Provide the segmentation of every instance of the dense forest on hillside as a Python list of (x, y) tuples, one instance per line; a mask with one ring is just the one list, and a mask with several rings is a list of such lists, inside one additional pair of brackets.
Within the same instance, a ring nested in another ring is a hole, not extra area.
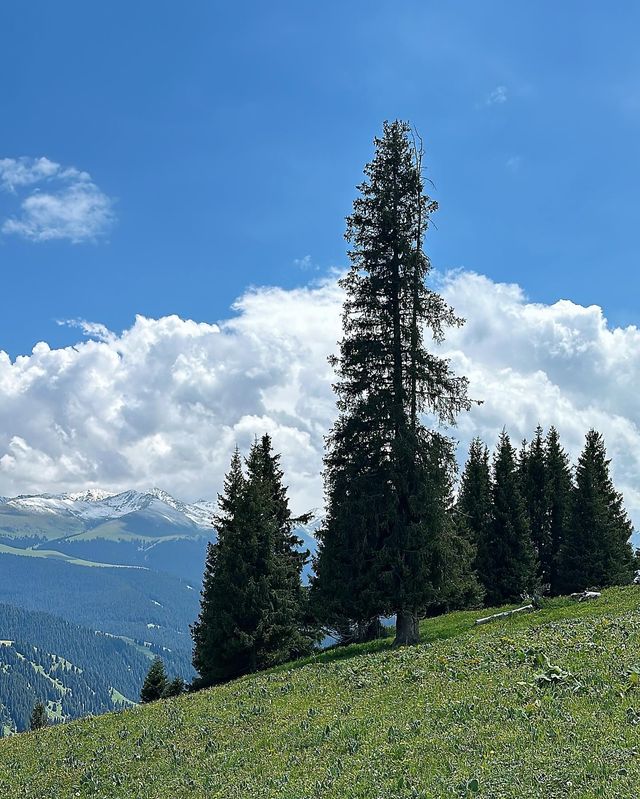
[(37, 701), (46, 702), (54, 718), (65, 720), (116, 709), (122, 706), (124, 698), (136, 702), (151, 660), (158, 650), (142, 647), (71, 623), (47, 613), (29, 611), (0, 603), (0, 723), (5, 731), (27, 729), (31, 711)]
[(191, 673), (190, 662), (191, 644), (189, 628), (197, 613), (198, 589), (175, 577), (140, 569), (116, 569), (84, 567), (50, 560), (0, 554), (0, 572), (3, 576), (0, 586), (0, 601), (31, 610), (45, 611), (84, 627), (151, 643), (162, 651), (170, 671), (189, 679)]

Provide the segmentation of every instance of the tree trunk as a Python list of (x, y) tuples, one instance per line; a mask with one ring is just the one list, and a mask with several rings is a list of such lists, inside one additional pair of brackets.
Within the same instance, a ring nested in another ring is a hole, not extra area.
[(382, 634), (382, 625), (379, 618), (375, 617), (374, 619), (367, 621), (358, 623), (356, 634), (356, 643), (363, 643), (378, 639)]
[(408, 645), (418, 644), (420, 639), (419, 630), (419, 618), (416, 612), (405, 609), (397, 611), (396, 628), (396, 636), (393, 643), (394, 647)]

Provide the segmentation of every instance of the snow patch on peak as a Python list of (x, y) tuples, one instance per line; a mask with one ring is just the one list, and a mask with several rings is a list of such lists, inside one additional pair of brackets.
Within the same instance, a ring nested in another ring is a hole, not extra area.
[(115, 496), (115, 493), (96, 488), (90, 488), (85, 491), (61, 495), (75, 502), (100, 502), (111, 497)]
[(193, 504), (188, 504), (176, 499), (163, 489), (156, 487), (143, 491), (132, 489), (117, 493), (94, 487), (78, 492), (59, 494), (22, 495), (14, 498), (0, 498), (0, 503), (20, 511), (35, 514), (66, 517), (72, 516), (93, 525), (135, 513), (149, 514), (170, 523), (188, 529), (203, 528), (210, 532), (216, 507), (215, 503), (203, 500)]

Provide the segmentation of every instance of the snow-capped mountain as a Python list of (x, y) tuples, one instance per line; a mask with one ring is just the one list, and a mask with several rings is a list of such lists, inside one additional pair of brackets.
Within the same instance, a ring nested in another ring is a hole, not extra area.
[(22, 495), (12, 498), (0, 498), (0, 506), (5, 510), (13, 510), (53, 516), (62, 515), (69, 515), (89, 523), (118, 519), (132, 513), (147, 512), (156, 514), (172, 523), (205, 528), (209, 529), (215, 506), (213, 502), (201, 500), (193, 504), (188, 504), (174, 498), (167, 492), (158, 488), (153, 488), (148, 491), (129, 490), (119, 493), (110, 492), (99, 489), (90, 489), (84, 492), (55, 494)]
[[(197, 585), (202, 575), (207, 543), (216, 538), (213, 523), (217, 503), (203, 499), (190, 504), (177, 499), (162, 489), (154, 488), (147, 491), (129, 490), (118, 493), (93, 488), (82, 492), (57, 494), (24, 495), (0, 499), (0, 553), (29, 556), (38, 551), (49, 557), (69, 557), (92, 563), (138, 566), (185, 577)], [(297, 529), (304, 542), (303, 547), (313, 552), (315, 548), (314, 534), (320, 522), (315, 520)]]
[(216, 535), (212, 525), (214, 503), (203, 500), (193, 504), (184, 503), (158, 487), (144, 491), (132, 490), (116, 493), (95, 488), (78, 493), (24, 495), (0, 500), (0, 553), (9, 546), (11, 555), (45, 550), (52, 557), (67, 556), (95, 563), (146, 567), (167, 572), (196, 581), (202, 574), (206, 544)]

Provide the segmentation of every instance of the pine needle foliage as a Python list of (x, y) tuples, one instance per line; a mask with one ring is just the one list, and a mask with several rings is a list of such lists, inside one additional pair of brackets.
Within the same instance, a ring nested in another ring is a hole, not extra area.
[(205, 687), (281, 663), (309, 652), (315, 636), (307, 624), (306, 596), (301, 585), (301, 570), (310, 553), (299, 550), (302, 542), (294, 533), (295, 527), (309, 517), (292, 517), (277, 453), (273, 453), (270, 436), (266, 435), (254, 442), (247, 458), (245, 475), (239, 451), (235, 451), (219, 502), (219, 512), (214, 521), (218, 539), (208, 546), (199, 617), (192, 629), (194, 644), (193, 663), (199, 675), (194, 687)]
[(435, 602), (440, 602), (446, 581), (442, 567), (454, 533), (445, 510), (449, 501), (449, 476), (454, 466), (453, 453), (441, 434), (427, 430), (422, 421), (424, 413), (451, 425), (459, 411), (470, 408), (466, 378), (454, 376), (448, 361), (426, 347), (425, 332), (436, 342), (442, 342), (446, 328), (463, 324), (441, 296), (427, 286), (430, 263), (422, 247), (430, 216), (438, 206), (424, 191), (421, 148), (406, 122), (385, 123), (382, 138), (375, 138), (375, 157), (365, 168), (365, 177), (346, 223), (351, 267), (340, 283), (345, 293), (339, 354), (331, 360), (336, 372), (335, 390), (339, 415), (328, 437), (325, 461), (326, 521), (321, 531), (313, 592), (320, 619), (329, 626), (347, 626), (364, 631), (376, 629), (376, 618), (382, 614), (398, 614), (396, 643), (415, 642), (419, 617)]
[(515, 451), (506, 432), (502, 431), (493, 460), (491, 523), (478, 542), (477, 566), (479, 576), (484, 586), (487, 604), (495, 605), (517, 601), (525, 594), (534, 590), (537, 585), (537, 562), (531, 538), (525, 505), (521, 492)]
[(559, 565), (561, 548), (567, 536), (570, 522), (571, 501), (573, 485), (572, 468), (567, 454), (561, 445), (558, 432), (555, 427), (551, 426), (545, 439), (544, 452), (547, 492), (548, 524), (548, 535), (551, 549), (550, 556), (547, 561), (547, 576), (551, 595), (557, 595), (561, 590), (559, 575)]
[(542, 427), (538, 425), (531, 443), (527, 446), (523, 445), (519, 460), (520, 486), (528, 521), (532, 543), (538, 560), (538, 579), (541, 584), (550, 586), (555, 555), (551, 531), (551, 486), (548, 473), (544, 439)]
[(37, 702), (32, 711), (30, 719), (30, 730), (34, 731), (42, 729), (48, 726), (49, 722), (46, 708), (43, 702)]
[(571, 498), (570, 521), (566, 537), (561, 548), (558, 580), (560, 589), (564, 592), (579, 591), (591, 586), (603, 587), (629, 583), (633, 577), (634, 563), (633, 552), (629, 542), (633, 529), (624, 507), (622, 494), (615, 489), (610, 474), (610, 461), (607, 457), (603, 435), (592, 429), (587, 434), (584, 448), (579, 458), (576, 470), (575, 485)]
[(143, 704), (161, 699), (164, 696), (169, 684), (165, 669), (164, 663), (160, 657), (155, 657), (147, 674), (141, 690), (140, 701)]

